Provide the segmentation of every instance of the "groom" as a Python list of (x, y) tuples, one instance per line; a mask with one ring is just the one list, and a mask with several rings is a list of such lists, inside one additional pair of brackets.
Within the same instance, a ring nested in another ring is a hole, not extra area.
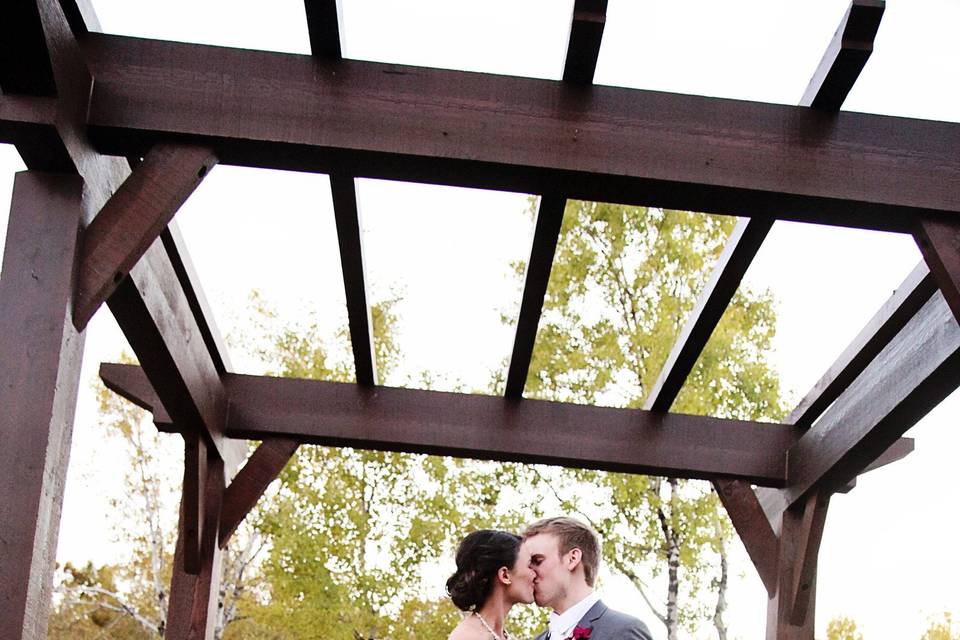
[(538, 521), (525, 528), (520, 554), (522, 558), (529, 558), (529, 565), (535, 574), (534, 583), (534, 597), (537, 605), (551, 608), (548, 628), (534, 640), (614, 640), (622, 638), (632, 640), (652, 640), (649, 630), (643, 622), (631, 616), (609, 609), (593, 590), (600, 557), (599, 543), (596, 534), (587, 526), (572, 518), (556, 517)]

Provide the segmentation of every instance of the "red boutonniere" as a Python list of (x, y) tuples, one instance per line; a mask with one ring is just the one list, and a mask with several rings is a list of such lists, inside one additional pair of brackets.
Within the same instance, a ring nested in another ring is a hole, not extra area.
[(589, 640), (592, 632), (592, 627), (575, 627), (572, 633), (571, 640)]

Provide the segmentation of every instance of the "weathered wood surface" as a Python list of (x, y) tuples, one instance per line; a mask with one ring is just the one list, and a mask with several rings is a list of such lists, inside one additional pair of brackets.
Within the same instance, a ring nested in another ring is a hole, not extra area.
[(367, 294), (368, 289), (364, 265), (361, 215), (358, 207), (355, 181), (351, 176), (335, 173), (329, 176), (341, 261), (341, 266), (346, 298), (349, 326), (357, 383), (366, 386), (377, 385), (377, 377), (372, 319)]
[(792, 411), (786, 422), (808, 429), (813, 423), (865, 369), (876, 356), (899, 332), (936, 291), (936, 284), (925, 264), (921, 262), (917, 265), (830, 367)]
[(82, 256), (79, 266), (73, 323), (82, 330), (124, 277), (168, 225), (175, 214), (216, 163), (216, 157), (210, 148), (167, 145), (159, 145), (152, 149), (108, 201), (83, 233)]
[[(281, 436), (303, 443), (437, 454), (507, 461), (535, 462), (640, 473), (707, 478), (740, 478), (765, 486), (781, 486), (784, 475), (783, 454), (795, 441), (800, 432), (789, 426), (676, 414), (663, 415), (634, 409), (617, 409), (533, 400), (516, 401), (507, 398), (380, 387), (366, 389), (357, 385), (301, 379), (227, 374), (223, 378), (229, 404), (225, 435), (229, 438), (262, 439)], [(131, 373), (111, 376), (115, 385), (140, 369), (133, 365), (102, 365), (106, 369)]]
[(560, 82), (343, 60), (332, 64), (313, 57), (89, 34), (85, 46), (97, 78), (90, 101), (90, 133), (101, 151), (131, 156), (169, 138), (214, 144), (223, 163), (314, 171), (549, 194), (561, 186), (568, 197), (750, 216), (770, 215), (790, 219), (903, 231), (921, 211), (960, 214), (960, 195), (953, 187), (960, 178), (960, 125), (855, 113), (828, 114), (805, 108), (596, 86), (584, 102), (582, 89)]
[(570, 33), (562, 78), (564, 82), (580, 85), (588, 85), (592, 84), (599, 55), (606, 18), (607, 0), (575, 0)]
[(797, 543), (790, 584), (790, 599), (788, 603), (789, 621), (793, 626), (803, 626), (810, 612), (815, 583), (817, 560), (830, 498), (830, 493), (816, 493), (809, 496), (803, 506), (803, 512), (797, 532)]
[(782, 495), (787, 504), (793, 504), (814, 490), (829, 490), (847, 482), (892, 445), (908, 429), (960, 385), (960, 327), (939, 291), (919, 311), (814, 425), (788, 452), (788, 485)]
[(62, 502), (69, 457), (84, 338), (69, 321), (80, 219), (82, 183), (77, 176), (22, 172), (15, 177), (0, 284), (0, 441), (0, 596), (0, 639), (42, 640), (46, 634)]
[(555, 195), (543, 195), (540, 200), (530, 255), (526, 267), (523, 291), (505, 387), (505, 395), (509, 398), (521, 398), (529, 370), (543, 305), (564, 215), (566, 198)]

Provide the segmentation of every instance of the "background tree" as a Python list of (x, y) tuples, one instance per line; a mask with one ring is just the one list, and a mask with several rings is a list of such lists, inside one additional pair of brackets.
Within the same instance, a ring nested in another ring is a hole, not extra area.
[[(525, 390), (527, 396), (586, 404), (642, 407), (735, 222), (733, 218), (659, 209), (568, 200)], [(567, 510), (579, 512), (593, 523), (604, 539), (605, 561), (634, 584), (674, 640), (680, 626), (692, 627), (710, 617), (721, 640), (725, 637), (726, 548), (733, 531), (711, 487), (706, 482), (583, 471), (563, 471), (533, 479), (546, 482)], [(678, 412), (754, 420), (779, 420), (785, 414), (778, 377), (767, 359), (776, 324), (773, 300), (769, 292), (755, 293), (740, 288), (671, 409)], [(708, 592), (716, 595), (712, 613), (704, 598)], [(659, 590), (645, 576), (663, 580)], [(597, 488), (589, 492), (578, 491), (585, 483)]]
[(931, 620), (929, 626), (920, 640), (960, 640), (960, 624), (955, 623), (950, 612), (945, 612), (938, 618)]
[(854, 620), (844, 616), (832, 618), (828, 623), (826, 631), (827, 635), (827, 640), (863, 640), (863, 634), (858, 631), (857, 626)]

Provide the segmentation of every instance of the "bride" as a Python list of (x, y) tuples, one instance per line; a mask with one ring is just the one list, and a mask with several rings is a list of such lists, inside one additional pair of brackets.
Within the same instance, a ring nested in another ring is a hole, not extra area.
[(456, 572), (447, 580), (446, 589), (454, 604), (462, 611), (469, 612), (451, 633), (448, 640), (512, 640), (504, 627), (504, 622), (512, 606), (518, 603), (528, 604), (534, 602), (534, 573), (525, 560), (517, 556), (522, 538), (509, 532), (496, 530), (479, 530), (469, 534), (461, 541), (456, 554)]

